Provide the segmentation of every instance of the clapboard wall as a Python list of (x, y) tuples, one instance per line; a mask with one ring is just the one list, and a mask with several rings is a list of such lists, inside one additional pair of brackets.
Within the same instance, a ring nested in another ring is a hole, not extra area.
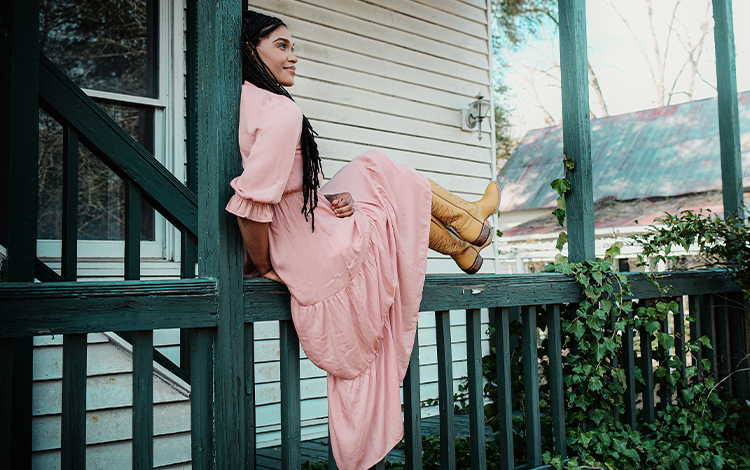
[[(323, 161), (324, 172), (328, 178), (354, 157), (372, 148), (380, 150), (396, 161), (412, 166), (448, 189), (468, 199), (479, 198), (494, 174), (492, 134), (487, 126), (480, 142), (476, 131), (461, 131), (460, 112), (478, 95), (491, 96), (487, 6), (485, 0), (376, 0), (367, 2), (356, 0), (250, 0), (249, 8), (283, 18), (296, 42), (295, 49), (298, 59), (296, 85), (289, 90), (319, 135), (317, 141)], [(274, 323), (256, 324), (255, 339), (258, 444), (265, 445), (279, 442), (280, 407), (278, 326)], [(326, 374), (304, 359), (301, 366), (303, 435), (306, 439), (327, 434)], [(421, 400), (437, 398), (437, 361), (433, 312), (422, 312), (419, 323), (421, 388)], [(452, 312), (452, 329), (455, 391), (466, 375), (465, 319), (461, 312)], [(461, 273), (450, 258), (429, 252), (428, 273)], [(485, 262), (481, 272), (495, 273), (494, 246), (483, 251)], [(486, 340), (482, 347), (488, 352)]]
[[(250, 0), (250, 8), (280, 17), (287, 23), (294, 38), (299, 59), (296, 85), (289, 90), (319, 134), (317, 141), (324, 161), (324, 173), (329, 177), (353, 158), (371, 148), (379, 149), (395, 160), (412, 166), (448, 189), (470, 199), (480, 197), (493, 175), (492, 132), (485, 132), (481, 142), (476, 133), (460, 130), (460, 111), (481, 94), (488, 98), (491, 93), (486, 0), (378, 0), (371, 2), (352, 0)], [(459, 272), (450, 258), (431, 253), (427, 271), (434, 273)], [(493, 249), (486, 249), (483, 254), (488, 260), (481, 272), (494, 273)]]

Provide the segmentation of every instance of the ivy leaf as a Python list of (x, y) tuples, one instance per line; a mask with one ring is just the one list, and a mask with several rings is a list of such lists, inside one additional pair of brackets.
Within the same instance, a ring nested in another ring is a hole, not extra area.
[(592, 347), (592, 351), (595, 355), (596, 361), (598, 362), (602, 360), (606, 352), (606, 349), (601, 345), (597, 343)]
[(618, 255), (620, 255), (622, 246), (623, 246), (623, 243), (618, 241), (608, 248), (605, 252), (605, 259), (613, 259)]
[(583, 446), (585, 448), (587, 448), (593, 436), (593, 433), (586, 432), (582, 432), (578, 440)]
[(710, 339), (707, 336), (703, 335), (705, 336), (701, 336), (698, 340), (704, 347), (708, 347), (709, 349), (713, 349)]
[(576, 341), (580, 340), (584, 333), (584, 328), (583, 324), (580, 320), (576, 320), (570, 324), (570, 330), (575, 336)]
[[(558, 236), (558, 239), (556, 244), (556, 248), (559, 252), (562, 250), (564, 246), (568, 241), (567, 233), (565, 232), (560, 232)], [(572, 274), (572, 270), (568, 273), (568, 274)]]
[(616, 346), (615, 342), (611, 339), (609, 338), (605, 338), (604, 341), (604, 345), (607, 350), (612, 352), (613, 351), (615, 350)]
[(649, 334), (653, 334), (658, 330), (660, 326), (658, 321), (653, 320), (649, 322), (648, 322), (646, 326), (646, 329)]
[(622, 454), (628, 457), (637, 463), (640, 462), (640, 458), (637, 452), (633, 449), (628, 448), (622, 451)]
[(618, 368), (616, 374), (619, 382), (625, 387), (627, 387), (626, 379), (626, 375), (624, 369), (620, 368), (619, 370)]
[(551, 187), (561, 196), (566, 192), (570, 190), (571, 186), (570, 181), (564, 178), (559, 178), (554, 180), (550, 183)]
[(589, 414), (589, 418), (598, 426), (601, 422), (606, 416), (607, 414), (608, 413), (601, 409), (594, 409), (596, 410), (592, 410)]
[(556, 216), (558, 223), (561, 227), (564, 227), (564, 222), (566, 217), (566, 213), (565, 209), (560, 208), (557, 208), (551, 212)]
[(668, 351), (673, 347), (674, 343), (674, 338), (670, 335), (665, 333), (657, 332), (656, 337), (659, 344), (663, 349)]
[(558, 206), (559, 207), (565, 210), (567, 209), (566, 204), (566, 200), (564, 195), (560, 195), (556, 201)]
[(571, 170), (575, 168), (575, 163), (573, 159), (569, 158), (566, 158), (563, 160), (564, 166), (570, 170)]
[(591, 274), (592, 278), (593, 278), (597, 285), (601, 285), (603, 280), (603, 274), (599, 271), (592, 271)]

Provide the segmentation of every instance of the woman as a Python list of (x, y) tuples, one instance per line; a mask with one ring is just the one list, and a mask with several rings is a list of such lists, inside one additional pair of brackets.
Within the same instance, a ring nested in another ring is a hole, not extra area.
[(483, 263), (478, 251), (491, 242), (491, 229), (485, 220), (498, 209), (499, 195), (497, 183), (490, 184), (483, 199), (473, 204), (456, 197), (411, 168), (395, 163), (377, 151), (369, 151), (341, 169), (329, 182), (319, 188), (322, 177), (320, 159), (311, 126), (284, 88), (294, 85), (297, 59), (292, 35), (281, 20), (254, 12), (243, 13), (242, 37), (243, 81), (240, 109), (239, 140), (244, 172), (231, 182), (235, 192), (226, 209), (236, 215), (244, 241), (246, 275), (258, 275), (286, 284), (291, 292), (291, 312), (302, 346), (312, 362), (328, 372), (329, 425), (334, 456), (341, 469), (366, 469), (380, 461), (403, 436), (399, 387), (407, 369), (414, 340), (426, 268), (427, 247), (451, 255), (465, 272), (475, 273)]

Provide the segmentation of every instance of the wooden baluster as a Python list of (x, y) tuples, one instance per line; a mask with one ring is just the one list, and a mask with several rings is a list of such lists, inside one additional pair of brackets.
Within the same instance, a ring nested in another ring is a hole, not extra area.
[(641, 369), (644, 382), (642, 395), (643, 399), (643, 414), (644, 422), (649, 424), (655, 422), (654, 397), (654, 385), (653, 366), (652, 343), (653, 337), (648, 332), (645, 327), (641, 327), (640, 332), (641, 360)]
[(279, 321), (280, 339), (280, 358), (281, 414), (282, 469), (299, 469), (301, 465), (301, 457), (300, 453), (301, 443), (300, 362), (300, 348), (297, 333), (291, 320)]
[(330, 432), (330, 428), (329, 426), (328, 441), (328, 461), (329, 465), (328, 470), (337, 470), (338, 468), (333, 454), (332, 447)]
[(532, 468), (542, 465), (540, 412), (539, 407), (539, 388), (538, 367), (536, 307), (532, 306), (523, 306), (522, 311), (522, 333), (523, 343), (522, 347), (524, 376), (524, 384), (527, 448), (527, 466)]
[(750, 383), (748, 370), (741, 370), (750, 367), (750, 362), (745, 357), (747, 351), (743, 346), (750, 331), (748, 328), (747, 321), (743, 321), (746, 317), (746, 311), (747, 304), (743, 294), (739, 292), (728, 294), (731, 302), (729, 312), (731, 355), (731, 365), (733, 373), (733, 386), (735, 397), (741, 403), (745, 403), (750, 397)]
[[(182, 230), (181, 235), (181, 278), (186, 279), (190, 279), (195, 278), (196, 273), (197, 247), (197, 239), (186, 230)], [(186, 373), (189, 383), (192, 382), (190, 374), (191, 369), (190, 364), (190, 355), (191, 329), (180, 328), (180, 348), (179, 367)]]
[[(627, 323), (622, 339), (623, 345), (622, 349), (623, 357), (623, 366), (625, 370), (626, 380), (626, 388), (624, 393), (625, 409), (625, 424), (628, 424), (632, 430), (637, 430), (636, 403), (635, 376), (634, 337), (633, 330), (630, 325), (632, 318), (632, 311), (627, 314)], [(637, 308), (635, 303), (632, 310)]]
[[(660, 408), (664, 410), (666, 409), (667, 405), (671, 405), (671, 393), (669, 392), (665, 376), (664, 380), (665, 384), (660, 384), (659, 392)], [(659, 355), (658, 359), (660, 364), (667, 370), (667, 374), (671, 373), (668, 361), (671, 351), (663, 348), (660, 344), (658, 348)], [(670, 334), (669, 313), (667, 313), (665, 318), (661, 324), (661, 331), (666, 334)]]
[(685, 330), (684, 299), (679, 297), (678, 304), (678, 311), (674, 316), (674, 322), (675, 354), (677, 358), (681, 363), (680, 372), (683, 384), (687, 386), (686, 371), (686, 356), (685, 349), (686, 345)]
[(255, 401), (254, 360), (254, 323), (248, 322), (244, 324), (244, 369), (246, 393), (245, 394), (245, 404), (246, 468), (255, 468), (256, 458), (256, 424)]
[(192, 367), (190, 404), (191, 408), (191, 442), (192, 468), (196, 470), (210, 470), (215, 468), (214, 453), (213, 424), (214, 417), (213, 398), (214, 375), (213, 356), (215, 330), (211, 328), (192, 329), (190, 336), (190, 362)]
[(140, 279), (140, 244), (141, 200), (141, 191), (137, 184), (130, 180), (126, 180), (125, 185), (125, 259), (125, 280), (136, 280)]
[(561, 455), (564, 461), (567, 457), (566, 450), (565, 419), (564, 384), (562, 368), (562, 356), (561, 307), (559, 303), (547, 307), (548, 323), (548, 350), (549, 358), (551, 407), (550, 411), (552, 423), (552, 430), (555, 455)]
[(418, 337), (418, 332), (416, 332), (414, 343), (409, 366), (407, 370), (403, 385), (404, 414), (405, 418), (405, 466), (407, 470), (422, 470), (422, 464), (421, 415), (420, 396), (419, 344)]
[(501, 470), (514, 470), (514, 460), (513, 433), (512, 416), (513, 412), (512, 408), (510, 361), (511, 350), (510, 346), (509, 327), (510, 308), (494, 308), (494, 324), (495, 330), (494, 337), (496, 341), (497, 394), (499, 427), (498, 434), (499, 450), (501, 457), (500, 466)]
[(723, 380), (721, 388), (732, 396), (732, 380), (724, 380), (729, 376), (731, 369), (730, 355), (729, 332), (728, 309), (726, 296), (721, 297), (717, 296), (715, 298), (717, 304), (716, 307), (715, 320), (717, 344), (713, 346), (717, 352), (717, 383)]
[(133, 409), (132, 432), (133, 436), (132, 445), (133, 460), (132, 465), (134, 470), (148, 470), (153, 469), (153, 330), (144, 330), (134, 332), (132, 336), (133, 356)]
[[(610, 313), (610, 326), (613, 332), (615, 331), (615, 327), (617, 320), (617, 315), (615, 312), (615, 307), (613, 307)], [(611, 366), (615, 369), (619, 369), (619, 362), (616, 354), (611, 354)], [(614, 420), (619, 423), (620, 420), (620, 413), (618, 408), (614, 406), (613, 412)]]
[[(701, 326), (702, 317), (701, 312), (701, 308), (705, 306), (704, 295), (691, 295), (688, 299), (689, 314), (693, 317), (693, 321), (690, 324), (690, 338), (691, 342), (696, 342), (702, 335), (703, 330)], [(698, 348), (691, 350), (692, 365), (695, 365), (697, 369), (697, 374), (691, 382), (696, 383), (701, 380), (704, 374), (702, 349), (699, 342), (698, 344)]]
[(66, 470), (77, 470), (86, 468), (86, 389), (87, 367), (87, 334), (71, 334), (63, 336), (62, 408), (61, 417), (61, 469)]
[(702, 301), (700, 309), (702, 335), (709, 339), (711, 347), (702, 347), (703, 357), (709, 361), (710, 369), (709, 375), (717, 378), (717, 361), (716, 352), (717, 346), (715, 330), (715, 316), (714, 312), (716, 300), (714, 295), (702, 296)]
[(62, 239), (61, 262), (61, 276), (68, 281), (77, 281), (77, 233), (78, 211), (78, 173), (79, 145), (78, 132), (71, 125), (65, 125), (63, 129), (63, 183), (62, 206)]
[[(132, 463), (133, 469), (153, 469), (153, 330), (143, 330), (133, 332), (131, 338), (133, 349), (133, 379), (132, 394), (133, 398), (132, 445), (133, 458)], [(125, 185), (125, 280), (140, 280), (140, 239), (141, 205), (141, 191), (138, 185), (130, 180), (126, 180)]]
[(438, 379), (440, 426), (440, 460), (442, 469), (455, 469), (455, 436), (453, 390), (452, 355), (450, 325), (450, 311), (437, 311), (435, 315), (438, 364)]
[(471, 470), (485, 470), (487, 466), (486, 459), (486, 445), (484, 413), (482, 362), (481, 333), (481, 311), (477, 309), (468, 309), (466, 313), (466, 326), (468, 382), (471, 453)]

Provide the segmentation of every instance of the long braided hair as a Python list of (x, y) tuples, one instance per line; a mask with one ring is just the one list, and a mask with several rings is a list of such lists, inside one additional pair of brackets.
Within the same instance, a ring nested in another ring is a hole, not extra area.
[[(278, 83), (275, 76), (261, 59), (257, 51), (257, 47), (262, 39), (268, 36), (280, 26), (287, 26), (278, 18), (252, 11), (244, 11), (242, 18), (241, 39), (242, 61), (242, 79), (260, 88), (275, 94), (284, 96), (294, 101), (285, 88)], [(311, 222), (314, 233), (314, 210), (317, 206), (318, 202), (317, 190), (320, 184), (319, 175), (322, 174), (321, 161), (314, 137), (316, 134), (307, 118), (303, 115), (301, 138), (301, 148), (303, 159), (303, 182), (302, 189), (304, 201), (301, 212), (307, 222), (309, 214)]]

